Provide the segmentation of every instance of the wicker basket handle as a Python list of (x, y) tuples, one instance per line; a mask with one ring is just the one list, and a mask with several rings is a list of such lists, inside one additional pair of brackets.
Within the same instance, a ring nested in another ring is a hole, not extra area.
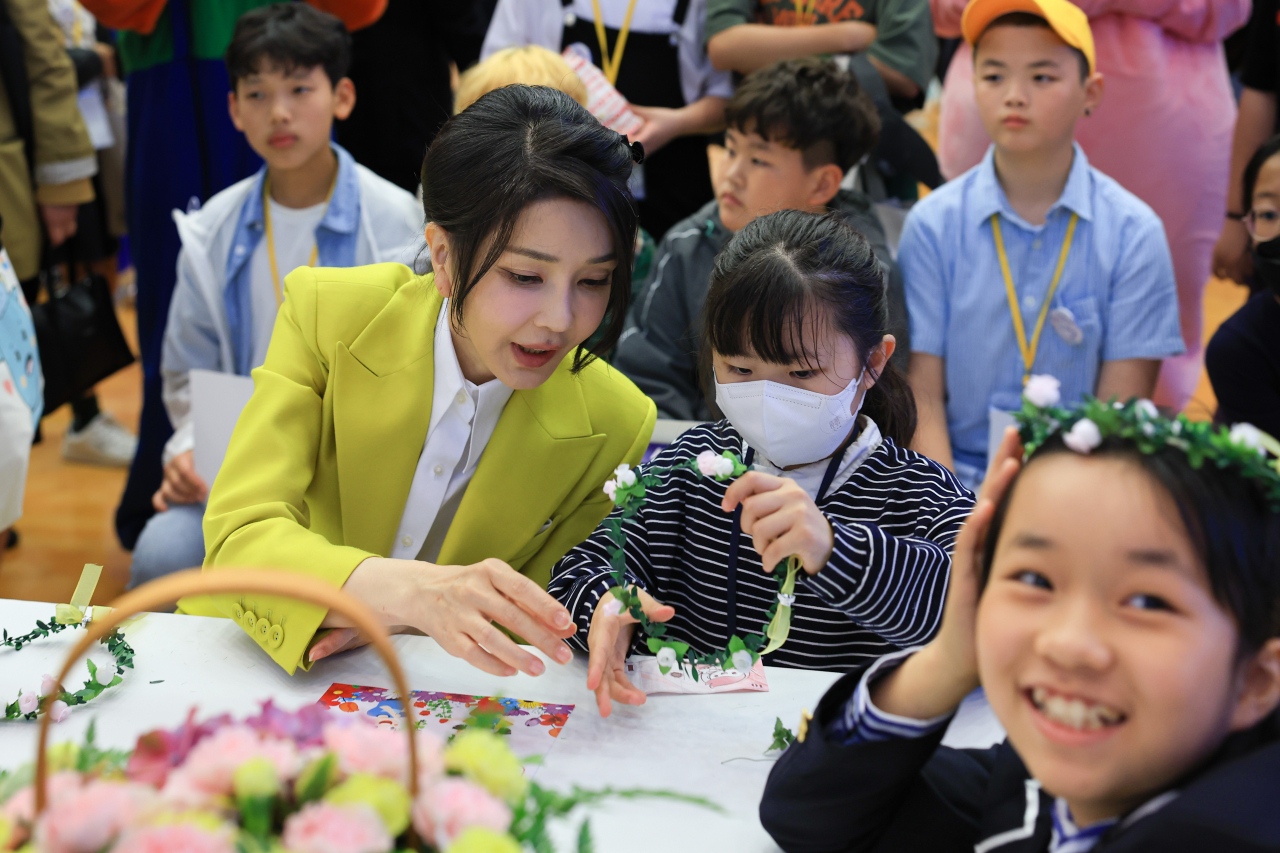
[[(91, 621), (56, 677), (59, 686), (92, 645), (130, 617), (176, 601), (183, 596), (228, 593), (251, 593), (280, 595), (327, 607), (348, 618), (368, 636), (388, 667), (408, 718), (411, 714), (410, 694), (404, 674), (384, 627), (364, 604), (330, 584), (310, 576), (267, 570), (231, 569), (208, 572), (195, 569), (168, 575), (132, 590), (111, 603), (112, 611), (108, 616)], [(46, 697), (41, 717), (35, 773), (35, 810), (37, 817), (45, 809), (47, 772), (46, 749), (50, 721), (49, 708), (58, 695), (54, 693)], [(414, 725), (408, 721), (405, 727), (408, 739), (411, 796), (416, 797), (418, 790), (418, 766)]]

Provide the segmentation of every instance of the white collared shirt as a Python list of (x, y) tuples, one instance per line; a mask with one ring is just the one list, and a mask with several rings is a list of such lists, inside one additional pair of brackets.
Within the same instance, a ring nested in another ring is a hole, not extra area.
[(513, 390), (496, 378), (478, 386), (463, 376), (454, 347), (448, 320), (449, 302), (446, 298), (441, 308), (434, 335), (433, 395), (429, 427), (394, 541), (390, 558), (435, 562), (446, 535), (480, 459), (495, 429)]

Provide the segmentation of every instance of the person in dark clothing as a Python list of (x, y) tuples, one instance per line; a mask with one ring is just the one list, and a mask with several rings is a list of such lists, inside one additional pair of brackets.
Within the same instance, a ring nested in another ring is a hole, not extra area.
[(1225, 321), (1212, 338), (1206, 350), (1205, 365), (1218, 402), (1216, 421), (1229, 424), (1247, 422), (1274, 436), (1280, 435), (1280, 135), (1275, 135), (1262, 145), (1247, 165), (1243, 175), (1243, 197), (1246, 211), (1245, 222), (1252, 244), (1254, 282), (1259, 289), (1242, 308)]
[[(1052, 376), (1030, 380), (1018, 430), (1009, 429), (953, 552), (951, 584), (939, 634), (929, 645), (887, 656), (838, 680), (771, 772), (760, 808), (761, 823), (785, 851), (932, 851), (936, 853), (1100, 853), (1280, 850), (1280, 813), (1268, 807), (1280, 793), (1280, 572), (1273, 554), (1280, 545), (1280, 473), (1256, 454), (1269, 441), (1251, 428), (1228, 429), (1163, 418), (1148, 400), (1119, 406), (1092, 400), (1076, 410), (1060, 409)], [(984, 751), (941, 747), (943, 730), (963, 698), (980, 684), (1008, 740)]]
[(703, 391), (697, 327), (715, 256), (735, 233), (759, 216), (782, 209), (803, 209), (812, 212), (837, 211), (867, 239), (888, 276), (889, 330), (897, 338), (897, 366), (905, 370), (905, 356), (910, 350), (903, 281), (870, 198), (863, 193), (839, 189), (843, 174), (875, 145), (880, 126), (875, 109), (851, 73), (839, 69), (833, 62), (809, 58), (779, 62), (747, 77), (727, 104), (727, 163), (718, 180), (715, 200), (671, 228), (662, 239), (650, 271), (636, 298), (613, 363), (657, 403), (659, 417), (681, 420), (711, 420), (718, 416)]
[(389, 0), (386, 10), (375, 24), (353, 33), (352, 63), (349, 74), (360, 97), (350, 117), (336, 124), (337, 141), (352, 154), (356, 161), (409, 192), (415, 192), (425, 152), (440, 127), (453, 112), (449, 65), (451, 61), (462, 71), (478, 60), (491, 9), (486, 13), (483, 2), (441, 2), (437, 0)]

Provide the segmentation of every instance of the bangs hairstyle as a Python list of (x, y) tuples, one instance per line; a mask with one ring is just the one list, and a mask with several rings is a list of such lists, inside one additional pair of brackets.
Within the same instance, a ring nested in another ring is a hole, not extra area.
[(224, 57), (233, 93), (240, 80), (262, 71), (264, 63), (287, 74), (299, 69), (323, 68), (332, 86), (348, 75), (351, 58), (351, 37), (340, 19), (301, 2), (283, 2), (263, 6), (245, 13), (237, 20), (232, 37)]
[(604, 127), (567, 93), (544, 86), (509, 85), (489, 92), (444, 124), (426, 153), (421, 175), (425, 220), (436, 223), (449, 234), (451, 277), (455, 285), (450, 303), (451, 321), (464, 327), (464, 306), (469, 293), (506, 250), (518, 219), (529, 204), (546, 199), (563, 198), (585, 202), (600, 211), (611, 234), (617, 265), (611, 275), (608, 307), (598, 333), (576, 349), (573, 362), (574, 373), (615, 344), (623, 328), (631, 293), (631, 278), (638, 217), (628, 186), (633, 160), (626, 137)]
[(1280, 134), (1276, 134), (1265, 141), (1255, 152), (1247, 164), (1243, 173), (1243, 212), (1247, 214), (1253, 208), (1253, 197), (1259, 172), (1264, 164), (1272, 157), (1280, 153)]
[[(1110, 436), (1089, 456), (1124, 459), (1139, 467), (1171, 498), (1194, 550), (1206, 571), (1210, 587), (1217, 602), (1234, 617), (1240, 637), (1239, 654), (1246, 655), (1256, 652), (1272, 637), (1280, 636), (1280, 566), (1275, 555), (1280, 554), (1280, 513), (1274, 512), (1256, 484), (1234, 472), (1209, 463), (1193, 469), (1185, 452), (1168, 446), (1150, 454), (1142, 454), (1130, 441)], [(987, 534), (982, 563), (982, 583), (985, 588), (1004, 521), (1017, 485), (1016, 478), (999, 504)], [(1031, 456), (1026, 465), (1053, 454), (1074, 453), (1063, 444), (1061, 435), (1053, 436)]]
[[(814, 346), (805, 336), (825, 327), (852, 340), (859, 362), (864, 365), (887, 332), (887, 294), (884, 269), (866, 239), (835, 213), (821, 215), (789, 210), (758, 217), (737, 233), (715, 259), (703, 317), (703, 365), (710, 365), (713, 351), (729, 357), (752, 355), (772, 364), (813, 364)], [(908, 447), (917, 426), (914, 397), (904, 377), (890, 359), (879, 374), (866, 368), (877, 381), (867, 393), (862, 410), (898, 446)]]
[(842, 71), (833, 61), (808, 57), (777, 62), (749, 74), (736, 89), (726, 106), (726, 124), (743, 133), (756, 133), (767, 141), (779, 143), (800, 151), (807, 171), (833, 162), (844, 172), (859, 162), (878, 142), (881, 124), (876, 107), (851, 72)]
[[(1024, 27), (1030, 28), (1037, 27), (1054, 31), (1052, 27), (1046, 19), (1030, 12), (1018, 11), (1004, 14), (992, 20), (977, 38), (973, 47), (973, 59), (976, 66), (978, 45), (984, 35), (992, 29), (999, 26)], [(1068, 45), (1067, 46), (1076, 57), (1080, 68), (1080, 78), (1083, 83), (1090, 76), (1088, 59), (1082, 50)]]

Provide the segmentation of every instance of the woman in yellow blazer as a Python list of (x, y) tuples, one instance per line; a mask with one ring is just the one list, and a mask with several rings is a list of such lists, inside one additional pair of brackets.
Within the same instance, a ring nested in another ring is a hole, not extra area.
[[(511, 86), (488, 94), (444, 126), (426, 155), (422, 177), (433, 274), (419, 276), (398, 263), (343, 269), (300, 268), (289, 275), (266, 359), (210, 494), (205, 518), (206, 568), (265, 566), (321, 577), (361, 598), (395, 630), (421, 629), (453, 653), (494, 674), (541, 673), (544, 664), (493, 625), (501, 625), (564, 664), (572, 657), (563, 639), (575, 631), (567, 611), (543, 591), (556, 560), (591, 532), (612, 506), (601, 487), (617, 465), (638, 463), (656, 420), (654, 403), (594, 355), (613, 346), (625, 320), (637, 219), (626, 184), (639, 148), (601, 125), (566, 94), (543, 87)], [(290, 599), (256, 595), (183, 599), (182, 612), (232, 617), (289, 673), (358, 640), (336, 615)]]

